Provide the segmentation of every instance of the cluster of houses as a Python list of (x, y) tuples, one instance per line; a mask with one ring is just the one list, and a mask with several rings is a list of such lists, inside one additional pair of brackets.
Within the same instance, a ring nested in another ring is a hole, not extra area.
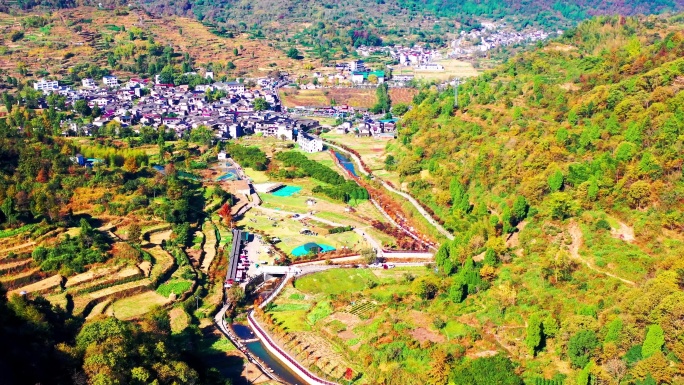
[(361, 46), (355, 50), (361, 56), (367, 57), (374, 54), (382, 54), (390, 56), (402, 66), (409, 66), (419, 69), (444, 70), (444, 68), (440, 65), (433, 62), (437, 60), (442, 59), (442, 55), (436, 50), (431, 49), (418, 45), (411, 47), (405, 47), (398, 44), (393, 46), (379, 47), (371, 47)]
[(332, 85), (352, 85), (375, 84), (381, 84), (387, 80), (387, 75), (385, 71), (381, 70), (374, 70), (367, 68), (362, 60), (354, 60), (354, 61), (338, 63), (335, 68), (337, 73), (324, 74), (318, 71), (313, 73), (310, 81), (299, 86), (300, 89), (312, 89), (321, 88), (323, 84)]
[[(234, 139), (245, 135), (256, 134), (288, 140), (296, 140), (298, 130), (310, 128), (316, 125), (316, 121), (294, 118), (289, 114), (281, 111), (280, 101), (275, 90), (269, 88), (255, 89), (248, 89), (243, 82), (215, 82), (209, 85), (198, 85), (193, 91), (187, 86), (176, 86), (168, 84), (151, 84), (150, 80), (134, 78), (118, 86), (118, 80), (111, 75), (102, 80), (103, 88), (91, 79), (84, 79), (82, 89), (74, 90), (68, 86), (66, 90), (56, 81), (42, 81), (35, 83), (34, 87), (46, 93), (55, 92), (63, 93), (67, 98), (67, 104), (72, 104), (79, 100), (85, 100), (91, 108), (99, 107), (103, 113), (89, 124), (79, 124), (73, 121), (63, 122), (64, 135), (95, 135), (99, 129), (114, 121), (118, 122), (122, 127), (143, 125), (157, 128), (163, 126), (174, 131), (179, 138), (193, 129), (202, 126), (212, 129), (217, 140)], [(270, 106), (267, 110), (257, 111), (255, 100), (261, 98)], [(209, 91), (223, 91), (222, 96), (216, 100), (208, 97)]]
[(360, 137), (372, 137), (380, 139), (391, 139), (395, 137), (397, 128), (396, 125), (397, 119), (387, 119), (375, 120), (369, 117), (365, 117), (360, 123), (355, 126), (350, 122), (345, 122), (335, 128), (338, 134), (354, 134)]
[[(505, 23), (486, 22), (482, 22), (482, 28), (474, 29), (469, 32), (461, 31), (459, 37), (451, 43), (452, 50), (449, 54), (450, 57), (457, 58), (471, 58), (475, 56), (480, 55), (498, 47), (519, 44), (527, 44), (547, 39), (552, 33), (539, 29), (528, 28), (522, 31), (517, 31)], [(557, 31), (556, 34), (562, 34), (562, 31)]]

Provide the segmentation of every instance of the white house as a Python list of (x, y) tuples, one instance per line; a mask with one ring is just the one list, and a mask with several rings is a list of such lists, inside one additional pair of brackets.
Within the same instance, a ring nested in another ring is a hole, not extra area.
[(118, 86), (118, 78), (115, 76), (110, 76), (104, 76), (102, 80), (104, 85), (108, 87), (114, 87)]
[(85, 89), (86, 88), (92, 89), (97, 87), (96, 83), (95, 82), (92, 78), (85, 78), (87, 79), (82, 79), (82, 85)]
[(225, 151), (222, 151), (218, 153), (218, 161), (226, 161), (227, 159), (227, 155)]
[(59, 89), (59, 86), (58, 81), (50, 81), (43, 79), (41, 79), (41, 80), (33, 84), (35, 90), (44, 91), (42, 92), (50, 91), (54, 91)]
[(297, 142), (301, 149), (306, 152), (311, 153), (319, 152), (323, 151), (323, 141), (318, 137), (313, 136), (303, 133), (305, 132), (300, 131), (297, 138)]

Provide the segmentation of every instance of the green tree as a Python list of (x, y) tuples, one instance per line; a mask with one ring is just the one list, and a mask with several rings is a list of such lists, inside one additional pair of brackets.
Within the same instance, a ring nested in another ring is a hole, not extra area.
[(409, 109), (409, 105), (405, 103), (397, 103), (392, 107), (391, 111), (393, 115), (398, 116), (402, 116), (407, 113)]
[(254, 101), (254, 110), (257, 111), (261, 111), (268, 110), (270, 107), (269, 103), (263, 98), (255, 98)]
[(642, 346), (642, 354), (643, 358), (647, 358), (651, 357), (655, 353), (661, 351), (662, 348), (665, 342), (664, 335), (664, 331), (659, 324), (649, 325), (646, 337)]
[(299, 50), (294, 47), (290, 47), (286, 53), (287, 57), (295, 60), (300, 59), (300, 55)]
[(88, 104), (85, 100), (81, 99), (80, 99), (76, 101), (75, 101), (73, 106), (74, 110), (83, 116), (87, 116), (91, 115), (92, 111)]
[(128, 231), (128, 240), (136, 243), (140, 241), (141, 237), (141, 228), (139, 224), (138, 223), (134, 223), (129, 226)]
[(528, 325), (525, 332), (527, 332), (525, 342), (529, 350), (529, 353), (533, 356), (537, 355), (538, 350), (541, 346), (544, 337), (543, 330), (542, 321), (538, 314), (532, 314), (528, 321)]
[(524, 196), (517, 196), (517, 197), (513, 205), (512, 211), (513, 217), (518, 222), (522, 221), (527, 215), (527, 213), (529, 206)]
[(202, 125), (194, 129), (190, 133), (190, 140), (191, 142), (206, 146), (211, 146), (214, 135), (211, 129), (207, 127)]
[(556, 192), (560, 190), (563, 186), (564, 180), (564, 176), (562, 172), (563, 171), (557, 170), (551, 174), (547, 180), (549, 188), (552, 192)]
[(579, 368), (585, 367), (589, 362), (594, 350), (599, 344), (598, 338), (596, 336), (595, 332), (588, 330), (581, 330), (571, 337), (567, 344), (568, 351), (568, 355), (573, 366)]
[(573, 216), (576, 209), (576, 204), (568, 194), (563, 192), (557, 192), (550, 195), (549, 200), (549, 212), (552, 218), (560, 220)]

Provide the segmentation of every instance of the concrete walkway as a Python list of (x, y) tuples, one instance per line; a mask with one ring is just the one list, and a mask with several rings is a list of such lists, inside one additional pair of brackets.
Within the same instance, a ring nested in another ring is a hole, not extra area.
[[(415, 198), (404, 192), (397, 190), (381, 179), (375, 177), (375, 179), (379, 181), (386, 190), (399, 195), (408, 200), (427, 221), (439, 232), (450, 240), (454, 239), (454, 235), (450, 233), (433, 218), (419, 203)], [(362, 165), (361, 160), (354, 154), (338, 146), (327, 141), (324, 141), (326, 145), (344, 153), (352, 159), (356, 165), (356, 169), (365, 175), (373, 177), (373, 176), (370, 170), (366, 170)]]

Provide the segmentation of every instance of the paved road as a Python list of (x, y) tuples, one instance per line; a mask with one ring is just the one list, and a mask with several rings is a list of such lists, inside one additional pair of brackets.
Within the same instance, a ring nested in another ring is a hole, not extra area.
[[(450, 240), (454, 240), (454, 236), (450, 233), (442, 226), (410, 195), (394, 188), (380, 178), (375, 178), (381, 183), (384, 188), (403, 197), (409, 201), (426, 220), (442, 234)], [(371, 172), (363, 167), (359, 158), (354, 154), (338, 146), (327, 141), (325, 141), (326, 145), (345, 153), (353, 159), (356, 165), (356, 169), (365, 175), (372, 176)]]

